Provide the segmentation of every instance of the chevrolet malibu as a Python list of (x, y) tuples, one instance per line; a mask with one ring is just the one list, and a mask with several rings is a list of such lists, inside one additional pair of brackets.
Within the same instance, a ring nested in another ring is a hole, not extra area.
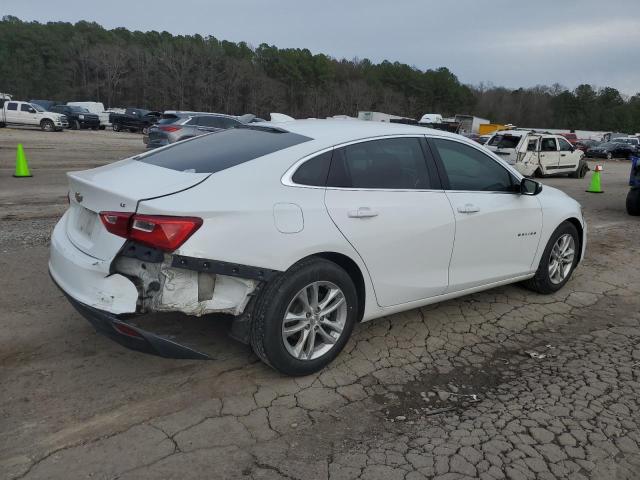
[(70, 207), (53, 230), (49, 273), (74, 306), (100, 332), (130, 348), (172, 358), (208, 358), (198, 350), (140, 328), (138, 314), (172, 311), (196, 316), (223, 312), (234, 316), (230, 335), (252, 346), (258, 357), (282, 373), (302, 376), (322, 369), (340, 353), (357, 323), (518, 281), (540, 294), (551, 294), (564, 286), (585, 253), (586, 227), (579, 204), (562, 192), (526, 178), (482, 146), (460, 136), (414, 126), (353, 121), (312, 119), (254, 124), (201, 136), (98, 168), (68, 174)]

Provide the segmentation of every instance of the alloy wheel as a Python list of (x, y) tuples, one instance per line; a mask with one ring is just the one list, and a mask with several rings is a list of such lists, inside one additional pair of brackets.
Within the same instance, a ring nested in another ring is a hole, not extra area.
[(348, 308), (345, 296), (341, 289), (335, 284), (325, 281), (317, 281), (306, 286), (297, 293), (287, 307), (282, 323), (282, 339), (288, 353), (298, 360), (314, 360), (326, 354), (336, 343), (341, 337), (346, 324)]
[(575, 240), (571, 234), (564, 234), (557, 239), (551, 251), (548, 268), (549, 273), (549, 277), (552, 283), (557, 285), (563, 282), (569, 275), (573, 266), (575, 254)]

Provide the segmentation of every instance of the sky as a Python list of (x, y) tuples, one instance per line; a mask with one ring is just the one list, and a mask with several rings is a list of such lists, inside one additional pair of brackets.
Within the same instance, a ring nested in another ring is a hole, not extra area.
[(571, 89), (582, 83), (615, 87), (628, 96), (640, 92), (640, 0), (483, 0), (319, 0), (184, 0), (122, 1), (89, 2), (85, 0), (0, 0), (0, 15), (13, 15), (23, 20), (52, 21), (94, 21), (108, 28), (123, 27), (135, 30), (165, 30), (175, 34), (200, 34), (237, 42), (244, 41), (254, 46), (265, 43), (283, 48), (307, 48), (314, 53), (324, 53), (336, 58), (368, 58), (376, 63), (383, 60), (398, 61), (423, 69), (448, 67), (463, 83), (477, 85), (481, 83), (512, 88), (558, 83)]

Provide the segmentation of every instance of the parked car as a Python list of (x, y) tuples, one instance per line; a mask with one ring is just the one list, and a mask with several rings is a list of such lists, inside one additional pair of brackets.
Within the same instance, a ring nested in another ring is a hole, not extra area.
[(617, 158), (629, 158), (629, 156), (638, 154), (638, 148), (630, 143), (620, 142), (616, 139), (616, 141), (606, 142), (594, 147), (587, 149), (586, 156), (590, 158), (604, 158), (608, 159)]
[(583, 256), (586, 228), (579, 203), (560, 191), (527, 178), (482, 146), (460, 136), (421, 127), (387, 123), (328, 120), (301, 120), (246, 125), (181, 142), (87, 171), (69, 173), (70, 207), (53, 230), (49, 267), (52, 278), (75, 306), (100, 332), (130, 348), (171, 357), (206, 358), (205, 354), (140, 328), (132, 314), (173, 311), (194, 315), (222, 312), (233, 315), (232, 336), (251, 344), (258, 357), (282, 373), (301, 376), (322, 369), (339, 354), (357, 323), (517, 281), (544, 295), (562, 289)]
[(112, 126), (109, 119), (110, 115), (105, 109), (103, 102), (83, 101), (76, 101), (74, 102), (67, 102), (67, 105), (72, 106), (86, 108), (90, 113), (98, 115), (100, 122), (99, 129), (103, 130), (108, 127)]
[(41, 128), (44, 131), (59, 131), (69, 126), (68, 125), (67, 117), (62, 114), (47, 111), (38, 104), (32, 104), (28, 102), (9, 100), (11, 101), (0, 100), (0, 127), (4, 127), (8, 125), (25, 126), (33, 126)]
[(584, 158), (584, 153), (571, 145), (562, 135), (546, 134), (523, 130), (509, 130), (494, 133), (490, 139), (486, 142), (485, 147), (512, 165), (524, 176), (537, 176), (541, 177), (559, 174), (568, 174), (575, 178), (583, 178), (588, 170), (588, 166)]
[(189, 113), (175, 112), (177, 113), (165, 113), (161, 119), (155, 124), (149, 127), (147, 134), (144, 135), (143, 141), (148, 148), (155, 148), (197, 136), (207, 133), (223, 130), (250, 122), (256, 116), (250, 115), (239, 117), (219, 114)]
[(584, 152), (585, 152), (590, 148), (594, 147), (602, 143), (596, 140), (588, 139), (581, 139), (575, 144), (575, 148)]
[(100, 123), (98, 115), (90, 113), (86, 108), (59, 104), (50, 107), (50, 111), (63, 114), (67, 117), (70, 128), (75, 130), (82, 129), (89, 129), (98, 130)]
[(109, 120), (112, 124), (112, 127), (114, 131), (128, 130), (132, 132), (136, 132), (140, 131), (146, 133), (148, 127), (156, 123), (161, 118), (162, 114), (159, 112), (135, 108), (126, 108), (124, 113), (110, 113)]
[(619, 143), (624, 143), (635, 146), (636, 148), (640, 147), (640, 141), (637, 137), (629, 136), (631, 137), (627, 137), (617, 138), (613, 141)]
[(565, 138), (570, 144), (575, 146), (578, 141), (578, 138), (576, 134), (574, 133), (562, 133), (561, 136)]
[(630, 188), (626, 200), (626, 209), (629, 215), (640, 216), (640, 158), (636, 156), (632, 157), (632, 162), (629, 181)]

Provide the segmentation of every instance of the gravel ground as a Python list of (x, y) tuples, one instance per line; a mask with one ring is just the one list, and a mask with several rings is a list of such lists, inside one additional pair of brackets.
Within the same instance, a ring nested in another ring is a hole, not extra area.
[[(40, 188), (52, 202), (38, 209), (11, 207), (11, 217), (0, 217), (0, 323), (0, 431), (0, 470), (5, 478), (48, 479), (240, 478), (245, 479), (535, 479), (640, 479), (640, 265), (639, 222), (623, 213), (627, 162), (608, 162), (603, 179), (605, 195), (584, 194), (588, 181), (562, 178), (544, 180), (567, 191), (583, 203), (590, 227), (587, 257), (565, 289), (549, 297), (533, 294), (516, 285), (504, 287), (359, 325), (337, 362), (316, 375), (295, 379), (282, 377), (259, 362), (248, 348), (226, 337), (227, 320), (219, 317), (194, 318), (164, 316), (187, 335), (204, 338), (215, 351), (215, 362), (165, 360), (128, 351), (98, 335), (72, 309), (46, 276), (48, 234), (64, 202), (68, 149), (78, 169), (84, 164), (78, 159), (99, 141), (104, 144), (87, 166), (135, 153), (141, 138), (135, 135), (111, 136), (111, 132), (68, 132), (44, 138), (40, 132), (4, 129), (14, 137), (0, 136), (0, 202), (18, 204), (24, 188), (35, 202)], [(42, 167), (34, 168), (34, 186), (10, 178), (10, 142), (34, 143), (32, 136), (55, 142)]]

